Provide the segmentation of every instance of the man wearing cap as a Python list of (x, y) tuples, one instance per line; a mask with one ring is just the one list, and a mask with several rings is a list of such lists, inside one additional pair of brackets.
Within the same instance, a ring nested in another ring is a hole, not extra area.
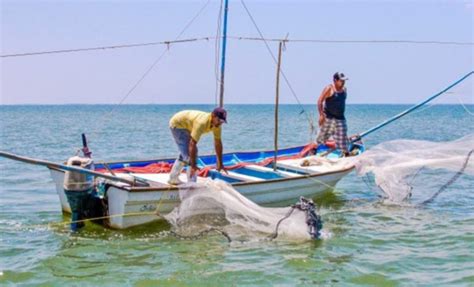
[(179, 180), (179, 176), (184, 166), (189, 165), (191, 170), (188, 178), (194, 178), (197, 170), (198, 170), (196, 161), (198, 151), (197, 144), (203, 134), (212, 132), (214, 137), (214, 143), (217, 159), (217, 164), (216, 168), (218, 171), (225, 170), (222, 160), (223, 145), (221, 139), (221, 127), (222, 123), (226, 123), (226, 117), (227, 113), (225, 109), (219, 107), (214, 109), (212, 113), (194, 110), (186, 110), (176, 113), (170, 120), (169, 124), (171, 132), (180, 152), (179, 156), (173, 165), (168, 183), (173, 185), (177, 185), (183, 183)]
[(340, 149), (343, 155), (348, 155), (347, 123), (344, 115), (345, 109), (345, 103), (347, 95), (347, 91), (345, 87), (345, 81), (349, 79), (342, 73), (338, 72), (333, 75), (333, 83), (324, 88), (318, 100), (319, 122), (320, 129), (318, 133), (316, 141), (317, 141), (318, 145), (327, 141), (332, 136), (336, 143), (336, 148)]

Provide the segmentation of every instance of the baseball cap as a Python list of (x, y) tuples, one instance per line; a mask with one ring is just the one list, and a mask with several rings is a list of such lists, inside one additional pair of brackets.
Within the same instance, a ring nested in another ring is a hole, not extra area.
[(349, 79), (345, 76), (345, 74), (340, 72), (336, 72), (333, 76), (333, 79), (336, 80), (341, 80), (345, 81)]
[(226, 119), (227, 113), (225, 109), (220, 107), (218, 107), (214, 109), (212, 113), (222, 122), (227, 123)]

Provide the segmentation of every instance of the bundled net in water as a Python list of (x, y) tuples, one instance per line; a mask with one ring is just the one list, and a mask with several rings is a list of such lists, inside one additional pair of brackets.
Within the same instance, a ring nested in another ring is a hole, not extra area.
[[(258, 240), (271, 238), (274, 233), (278, 231), (278, 237), (293, 240), (307, 240), (311, 239), (308, 229), (305, 212), (297, 209), (292, 210), (292, 207), (278, 208), (263, 207), (256, 204), (238, 192), (230, 185), (222, 181), (207, 180), (203, 183), (186, 185), (180, 189), (181, 204), (165, 217), (176, 232), (184, 236), (190, 236), (198, 234), (204, 230), (217, 229), (225, 233), (233, 240)], [(278, 224), (283, 217), (285, 219)]]

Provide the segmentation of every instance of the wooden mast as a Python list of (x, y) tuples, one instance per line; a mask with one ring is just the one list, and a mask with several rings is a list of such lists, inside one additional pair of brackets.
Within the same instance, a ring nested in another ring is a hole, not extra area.
[(275, 108), (275, 117), (274, 124), (275, 122), (274, 135), (274, 151), (273, 170), (275, 171), (277, 167), (277, 163), (278, 143), (278, 122), (279, 100), (279, 83), (280, 79), (281, 59), (283, 41), (280, 41), (279, 44), (278, 62), (277, 65), (276, 86)]

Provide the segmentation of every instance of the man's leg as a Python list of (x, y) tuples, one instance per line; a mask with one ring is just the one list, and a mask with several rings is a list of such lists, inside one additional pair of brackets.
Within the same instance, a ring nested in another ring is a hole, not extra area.
[(71, 209), (71, 221), (70, 228), (71, 226), (71, 231), (75, 232), (84, 226), (84, 222), (77, 222), (84, 219), (84, 211), (86, 205), (89, 198), (89, 190), (85, 191), (74, 191), (64, 190), (69, 204)]
[(346, 120), (336, 120), (336, 129), (334, 135), (334, 139), (336, 143), (336, 147), (342, 151), (343, 155), (346, 155), (348, 151), (347, 127)]
[(181, 129), (171, 128), (171, 132), (176, 143), (179, 151), (179, 155), (174, 164), (170, 173), (170, 178), (167, 183), (174, 185), (177, 185), (183, 183), (179, 179), (180, 174), (185, 165), (189, 163), (189, 148), (190, 136), (189, 132), (185, 129)]
[(318, 145), (323, 144), (327, 141), (332, 134), (335, 127), (334, 126), (334, 121), (335, 120), (326, 118), (326, 119), (322, 126), (321, 126), (316, 139), (316, 142)]

